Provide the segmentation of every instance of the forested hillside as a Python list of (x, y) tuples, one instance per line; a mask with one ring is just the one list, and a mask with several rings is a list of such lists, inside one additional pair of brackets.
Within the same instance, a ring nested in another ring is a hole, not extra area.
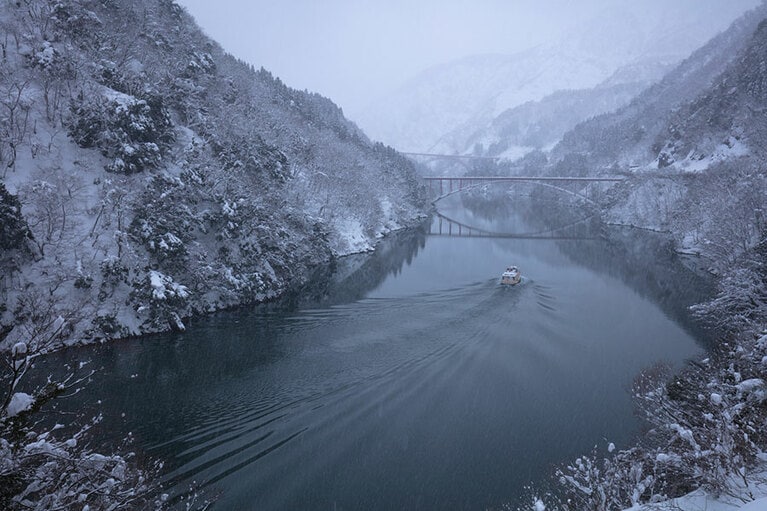
[(108, 0), (25, 0), (0, 3), (0, 217), (2, 332), (7, 346), (21, 339), (33, 343), (65, 332), (70, 340), (110, 338), (183, 327), (184, 317), (273, 297), (306, 278), (307, 268), (340, 255), (371, 249), (377, 238), (422, 216), (427, 205), (411, 164), (388, 147), (370, 142), (331, 101), (316, 94), (291, 89), (269, 73), (234, 59), (201, 32), (189, 15), (171, 0), (119, 2)]
[(727, 31), (715, 37), (685, 60), (658, 83), (642, 93), (628, 105), (616, 112), (602, 115), (581, 124), (564, 136), (563, 140), (552, 152), (555, 159), (560, 159), (566, 155), (575, 153), (588, 156), (597, 166), (651, 166), (660, 151), (658, 147), (659, 139), (669, 123), (675, 111), (685, 103), (693, 100), (710, 88), (731, 62), (735, 60), (749, 43), (759, 23), (767, 14), (767, 7), (763, 4), (738, 19)]
[[(534, 150), (545, 150), (559, 141), (562, 136), (580, 122), (595, 115), (613, 111), (627, 103), (650, 84), (646, 82), (631, 82), (589, 89), (558, 91), (538, 101), (525, 103), (500, 114), (486, 127), (470, 136), (461, 135), (466, 152), (490, 156), (499, 156), (512, 160)], [(452, 138), (455, 133), (444, 138)]]
[(692, 101), (674, 111), (668, 124), (660, 135), (655, 147), (660, 149), (658, 167), (674, 165), (683, 169), (700, 170), (731, 155), (735, 156), (748, 155), (762, 162), (767, 158), (767, 120), (764, 115), (767, 102), (767, 21), (761, 21), (747, 47), (739, 53), (727, 70), (714, 82), (713, 86)]

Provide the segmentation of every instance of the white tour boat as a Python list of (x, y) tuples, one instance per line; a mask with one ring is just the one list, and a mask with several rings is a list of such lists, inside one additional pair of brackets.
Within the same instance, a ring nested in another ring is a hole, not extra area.
[(500, 283), (506, 285), (515, 285), (521, 282), (521, 274), (519, 270), (516, 266), (509, 266), (502, 274)]

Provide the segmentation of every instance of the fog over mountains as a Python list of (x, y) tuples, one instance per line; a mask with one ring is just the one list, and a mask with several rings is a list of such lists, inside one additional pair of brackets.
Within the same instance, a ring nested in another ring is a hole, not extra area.
[[(478, 55), (436, 66), (419, 74), (391, 94), (372, 103), (368, 109), (351, 117), (372, 137), (403, 151), (458, 153), (471, 152), (478, 141), (486, 147), (500, 140), (491, 133), (500, 129), (492, 123), (501, 113), (525, 103), (540, 101), (556, 91), (591, 89), (598, 86), (631, 85), (634, 90), (643, 88), (661, 77), (670, 66), (680, 61), (722, 29), (751, 5), (757, 3), (703, 2), (695, 10), (685, 10), (678, 4), (657, 12), (643, 12), (640, 7), (617, 6), (601, 13), (598, 17), (566, 34), (556, 43), (538, 46), (512, 55)], [(604, 88), (577, 120), (601, 113), (626, 101), (626, 89), (622, 88), (606, 99)], [(556, 141), (556, 137), (538, 142), (548, 144)], [(531, 141), (520, 140), (520, 147)]]

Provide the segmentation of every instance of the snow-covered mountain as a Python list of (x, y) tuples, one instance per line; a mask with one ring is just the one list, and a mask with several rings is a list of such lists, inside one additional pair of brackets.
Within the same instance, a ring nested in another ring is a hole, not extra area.
[(658, 167), (672, 166), (689, 171), (701, 171), (718, 162), (745, 156), (760, 162), (767, 162), (767, 78), (767, 18), (758, 25), (748, 44), (711, 86), (693, 100), (674, 110), (665, 129), (659, 134), (653, 149), (660, 148), (657, 159)]
[(685, 12), (672, 5), (663, 12), (654, 13), (650, 16), (626, 6), (612, 8), (562, 38), (559, 43), (537, 47), (511, 55), (484, 55), (468, 57), (426, 70), (354, 118), (370, 136), (404, 151), (463, 152), (466, 148), (464, 137), (455, 137), (456, 133), (472, 134), (487, 128), (494, 118), (506, 110), (531, 101), (538, 101), (557, 91), (593, 88), (613, 76), (617, 70), (638, 62), (678, 62), (720, 30), (750, 5), (705, 1), (692, 12)]
[(237, 61), (204, 35), (188, 14), (171, 0), (105, 2), (98, 0), (29, 1), (0, 3), (0, 24), (4, 33), (0, 63), (0, 297), (0, 344), (22, 339), (34, 348), (41, 338), (67, 329), (69, 339), (107, 338), (183, 327), (182, 318), (231, 306), (267, 299), (306, 279), (310, 267), (339, 255), (370, 249), (379, 237), (424, 215), (425, 201), (412, 164), (389, 148), (373, 143), (325, 97), (291, 89), (267, 72)]
[[(657, 165), (660, 152), (665, 147), (672, 150), (673, 140), (681, 138), (681, 132), (669, 125), (683, 123), (680, 117), (693, 114), (688, 104), (700, 96), (706, 97), (721, 96), (723, 91), (711, 89), (722, 80), (741, 83), (760, 69), (758, 61), (753, 63), (755, 70), (749, 70), (742, 66), (736, 69), (729, 67), (746, 58), (744, 53), (754, 42), (754, 34), (762, 20), (767, 16), (767, 4), (762, 4), (735, 21), (730, 28), (715, 37), (682, 62), (658, 83), (643, 92), (628, 105), (614, 113), (604, 115), (583, 123), (564, 136), (562, 142), (552, 150), (553, 159), (560, 159), (568, 154), (587, 155), (596, 166), (617, 166), (628, 167)], [(754, 85), (743, 85), (740, 93)], [(685, 136), (696, 136), (692, 129)], [(735, 99), (733, 93), (723, 95)], [(716, 136), (726, 136), (721, 130)], [(678, 159), (679, 148), (674, 151)]]
[(489, 125), (472, 134), (462, 127), (442, 137), (439, 145), (446, 148), (464, 148), (458, 152), (490, 156), (496, 156), (511, 160), (518, 158), (533, 150), (546, 150), (554, 146), (564, 134), (581, 122), (597, 115), (614, 111), (630, 102), (637, 94), (662, 77), (672, 66), (672, 62), (661, 62), (654, 60), (647, 62), (638, 62), (621, 68), (601, 84), (589, 89), (557, 91), (539, 101), (531, 101), (505, 111), (493, 119)]

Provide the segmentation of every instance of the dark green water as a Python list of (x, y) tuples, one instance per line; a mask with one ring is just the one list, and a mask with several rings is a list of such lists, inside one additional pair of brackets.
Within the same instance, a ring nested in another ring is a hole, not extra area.
[[(361, 509), (494, 509), (519, 498), (526, 483), (543, 480), (554, 465), (611, 442), (625, 447), (638, 428), (627, 391), (636, 373), (658, 361), (677, 363), (702, 351), (684, 307), (696, 300), (704, 286), (672, 257), (662, 239), (602, 230), (587, 222), (566, 231), (567, 237), (593, 238), (581, 240), (548, 240), (433, 236), (418, 231), (389, 241), (376, 255), (342, 261), (323, 281), (280, 304), (197, 320), (188, 332), (69, 352), (61, 357), (90, 358), (99, 371), (85, 399), (105, 415), (103, 436), (118, 438), (131, 431), (138, 449), (167, 460), (166, 475), (173, 493), (195, 481), (211, 494), (221, 494), (216, 509), (238, 510)], [(477, 216), (448, 203), (442, 206), (444, 214), (489, 231), (514, 234), (547, 231), (509, 208)], [(511, 263), (520, 266), (525, 281), (512, 289), (498, 286), (499, 273)]]

